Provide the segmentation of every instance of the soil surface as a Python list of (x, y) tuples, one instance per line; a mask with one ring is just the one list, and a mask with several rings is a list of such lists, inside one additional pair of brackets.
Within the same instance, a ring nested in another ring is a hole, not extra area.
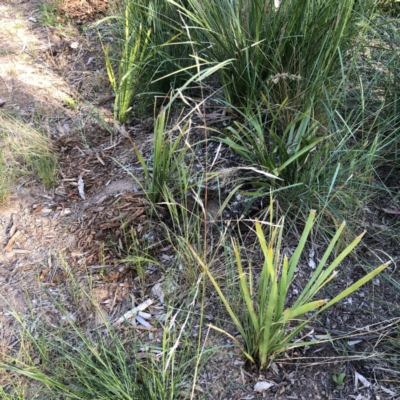
[[(160, 221), (149, 219), (151, 205), (142, 194), (138, 180), (142, 174), (131, 140), (144, 152), (152, 142), (152, 124), (147, 121), (137, 121), (122, 132), (119, 128), (106, 129), (92, 115), (90, 104), (96, 107), (104, 120), (112, 121), (113, 94), (107, 79), (101, 47), (93, 30), (81, 27), (105, 15), (109, 7), (105, 0), (65, 1), (59, 4), (57, 27), (46, 26), (42, 4), (35, 0), (0, 0), (0, 98), (4, 103), (3, 110), (42, 130), (51, 138), (60, 158), (60, 170), (57, 184), (50, 190), (43, 189), (38, 182), (18, 181), (6, 205), (0, 207), (0, 317), (1, 349), (3, 353), (12, 353), (18, 342), (12, 309), (23, 315), (48, 313), (48, 318), (61, 318), (57, 310), (45, 301), (47, 292), (61, 295), (63, 285), (68, 284), (70, 270), (83, 286), (89, 273), (93, 279), (95, 296), (106, 318), (115, 321), (132, 308), (132, 297), (138, 304), (150, 298), (155, 302), (148, 312), (155, 316), (162, 305), (157, 289), (164, 280), (163, 271), (155, 265), (147, 265), (142, 274), (137, 273), (129, 256), (136, 245), (149, 242), (155, 258), (162, 260), (164, 269), (168, 268), (174, 256), (172, 249), (165, 246)], [(210, 347), (220, 346), (221, 350), (201, 370), (197, 384), (199, 397), (210, 399), (400, 399), (400, 372), (393, 369), (391, 349), (384, 341), (389, 337), (396, 337), (395, 329), (388, 327), (398, 316), (391, 305), (397, 305), (397, 314), (400, 309), (399, 293), (384, 279), (380, 277), (324, 315), (324, 320), (303, 332), (311, 340), (321, 338), (328, 330), (337, 340), (324, 342), (316, 346), (289, 353), (275, 362), (267, 372), (261, 373), (248, 367), (232, 341), (211, 331), (207, 337)], [(326, 292), (327, 297), (360, 278), (364, 273), (363, 268), (350, 262), (342, 268), (346, 271)], [(299, 273), (300, 286), (308, 277), (324, 250), (316, 244), (310, 251)], [(66, 297), (66, 307), (76, 319), (98, 318)], [(255, 384), (266, 381), (272, 385), (265, 391), (256, 391)], [(333, 376), (345, 372), (344, 384), (340, 386), (334, 382)], [(393, 265), (388, 273), (400, 283), (399, 273)], [(213, 315), (215, 298), (204, 312)], [(8, 389), (7, 377), (0, 375), (0, 384)], [(375, 234), (373, 245), (374, 249), (383, 248)], [(211, 217), (216, 214), (210, 200), (209, 211)], [(223, 151), (213, 144), (211, 154)], [(288, 239), (287, 247), (290, 253), (292, 247)]]

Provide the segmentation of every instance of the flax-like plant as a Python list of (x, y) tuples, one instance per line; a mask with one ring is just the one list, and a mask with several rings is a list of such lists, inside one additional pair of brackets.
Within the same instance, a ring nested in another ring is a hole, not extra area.
[[(240, 290), (240, 299), (243, 306), (241, 312), (235, 313), (217, 281), (208, 267), (192, 249), (192, 251), (198, 262), (211, 281), (245, 343), (244, 349), (237, 339), (218, 328), (214, 328), (227, 334), (241, 347), (245, 355), (251, 362), (256, 363), (262, 368), (268, 367), (277, 356), (292, 348), (311, 345), (316, 342), (293, 341), (306, 325), (320, 313), (351, 294), (386, 268), (390, 263), (383, 264), (341, 292), (331, 300), (326, 299), (314, 300), (315, 295), (337, 275), (336, 269), (344, 259), (356, 246), (360, 241), (364, 233), (360, 235), (337, 256), (332, 259), (332, 254), (336, 244), (345, 226), (343, 222), (332, 239), (319, 264), (313, 273), (304, 289), (290, 307), (287, 303), (287, 299), (291, 286), (296, 278), (295, 272), (304, 251), (304, 247), (314, 223), (315, 211), (311, 211), (308, 218), (297, 248), (291, 257), (282, 256), (281, 251), (283, 220), (274, 225), (271, 211), (269, 238), (265, 236), (260, 222), (256, 221), (255, 228), (258, 243), (262, 251), (263, 263), (259, 279), (256, 278), (251, 261), (242, 259), (240, 248), (236, 240), (232, 239), (232, 243), (235, 261), (237, 266)], [(244, 268), (244, 261), (248, 262), (248, 267)]]

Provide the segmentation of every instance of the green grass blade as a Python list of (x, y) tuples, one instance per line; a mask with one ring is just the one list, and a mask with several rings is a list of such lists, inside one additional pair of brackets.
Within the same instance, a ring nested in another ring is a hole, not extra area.
[(261, 338), (259, 346), (259, 355), (260, 367), (261, 369), (265, 368), (270, 351), (270, 346), (274, 344), (270, 343), (271, 336), (270, 335), (273, 319), (275, 307), (277, 306), (278, 289), (276, 280), (271, 275), (270, 282), (267, 309), (266, 314), (262, 322), (263, 329), (261, 333)]
[(279, 320), (283, 312), (284, 307), (287, 293), (287, 286), (288, 264), (288, 259), (285, 255), (283, 262), (280, 280), (279, 285), (280, 286), (279, 291), (278, 303), (276, 308), (275, 321)]
[(316, 210), (311, 210), (304, 229), (297, 247), (289, 262), (288, 281), (288, 285), (290, 285), (296, 268), (298, 264), (301, 255), (304, 249), (305, 244), (311, 230), (313, 226), (316, 213)]
[(339, 256), (335, 258), (335, 259), (321, 274), (309, 291), (307, 298), (310, 298), (317, 293), (322, 284), (334, 270), (351, 252), (359, 243), (366, 232), (364, 232), (357, 237), (356, 237), (350, 245), (345, 248)]
[(255, 312), (252, 299), (247, 284), (246, 275), (243, 271), (241, 260), (238, 247), (233, 237), (232, 239), (232, 243), (234, 251), (239, 274), (240, 285), (250, 318), (252, 322), (254, 331), (259, 333), (260, 328), (257, 316)]
[(392, 262), (388, 262), (378, 267), (374, 270), (362, 278), (346, 289), (327, 303), (324, 307), (323, 307), (317, 312), (319, 313), (330, 307), (339, 301), (346, 297), (350, 295), (362, 286), (368, 282), (388, 267), (391, 263)]
[(321, 307), (322, 306), (326, 304), (327, 304), (328, 300), (324, 299), (325, 300), (319, 300), (305, 304), (296, 308), (293, 308), (289, 309), (289, 312), (286, 318), (289, 320), (297, 317)]
[(296, 301), (293, 307), (296, 307), (302, 302), (305, 297), (307, 302), (313, 295), (310, 289), (315, 281), (319, 276), (333, 250), (333, 249), (341, 235), (342, 232), (345, 226), (345, 222), (343, 221), (332, 240), (330, 241), (329, 245), (324, 254), (321, 260), (309, 281), (308, 281), (306, 286)]
[(246, 339), (246, 334), (244, 329), (238, 318), (230, 306), (220, 287), (209, 270), (207, 266), (200, 258), (191, 245), (188, 242), (187, 245), (192, 254), (203, 270), (207, 275), (217, 292), (236, 327), (244, 339)]

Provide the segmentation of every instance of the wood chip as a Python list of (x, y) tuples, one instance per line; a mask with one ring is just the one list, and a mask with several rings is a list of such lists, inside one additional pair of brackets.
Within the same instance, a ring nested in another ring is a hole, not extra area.
[(11, 238), (14, 235), (18, 228), (18, 225), (14, 222), (10, 230), (9, 235)]
[(115, 265), (91, 265), (86, 267), (88, 269), (100, 269), (113, 267)]
[(80, 197), (84, 200), (86, 200), (84, 190), (84, 182), (82, 178), (84, 174), (85, 173), (81, 173), (79, 176), (78, 183), (78, 190)]
[(138, 315), (136, 317), (136, 321), (142, 325), (143, 326), (147, 328), (153, 328), (146, 320)]
[(10, 251), (12, 248), (12, 247), (16, 241), (21, 235), (21, 232), (19, 231), (17, 231), (10, 239), (7, 244), (4, 250), (6, 252)]
[(13, 254), (26, 254), (30, 253), (30, 250), (22, 249), (14, 249), (12, 250)]
[(38, 213), (43, 209), (43, 205), (41, 204), (39, 205), (34, 209), (32, 213), (33, 215)]
[(354, 382), (355, 380), (355, 386), (357, 390), (358, 388), (358, 384), (360, 381), (363, 386), (363, 387), (360, 388), (366, 387), (370, 387), (371, 385), (371, 383), (363, 376), (357, 372), (355, 370)]

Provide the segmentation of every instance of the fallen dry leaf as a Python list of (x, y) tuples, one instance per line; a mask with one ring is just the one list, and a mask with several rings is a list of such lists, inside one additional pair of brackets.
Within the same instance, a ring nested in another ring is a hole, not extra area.
[[(14, 235), (18, 228), (18, 226), (16, 222), (13, 222), (13, 224), (10, 230), (9, 235), (11, 238)], [(14, 220), (14, 217), (13, 218)]]
[(360, 381), (364, 387), (370, 387), (371, 385), (371, 383), (363, 376), (362, 375), (355, 371), (355, 387), (358, 388), (358, 382)]
[(400, 215), (400, 211), (399, 210), (395, 210), (387, 209), (382, 208), (383, 211), (389, 214), (398, 215)]
[(262, 381), (255, 384), (254, 391), (257, 392), (263, 392), (267, 390), (276, 384), (272, 383), (274, 382)]

